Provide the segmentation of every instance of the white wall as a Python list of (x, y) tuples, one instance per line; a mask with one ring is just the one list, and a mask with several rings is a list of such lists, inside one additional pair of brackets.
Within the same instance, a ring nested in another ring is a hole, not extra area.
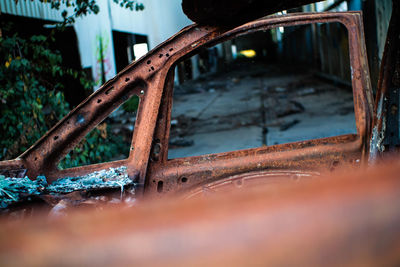
[(146, 8), (142, 11), (137, 12), (128, 10), (121, 8), (110, 0), (111, 4), (111, 13), (112, 29), (125, 32), (143, 34), (148, 35), (150, 49), (154, 48), (157, 45), (165, 40), (185, 26), (186, 26), (192, 23), (184, 14), (181, 8), (181, 0), (167, 0), (169, 1), (152, 0), (142, 1)]
[(77, 33), (82, 63), (83, 67), (92, 67), (95, 82), (98, 81), (99, 60), (99, 35), (107, 42), (105, 58), (107, 66), (112, 66), (112, 70), (109, 70), (106, 74), (106, 78), (109, 79), (116, 75), (115, 69), (114, 50), (112, 39), (112, 30), (136, 34), (147, 35), (149, 43), (149, 49), (153, 48), (177, 32), (182, 28), (192, 23), (183, 13), (181, 7), (181, 0), (170, 0), (166, 1), (154, 0), (141, 1), (145, 6), (144, 11), (131, 11), (128, 9), (122, 8), (111, 0), (97, 0), (101, 11), (96, 15), (90, 15), (78, 20), (74, 26)]
[(109, 4), (108, 0), (97, 0), (100, 10), (99, 14), (91, 14), (77, 20), (74, 26), (74, 28), (77, 34), (80, 56), (81, 56), (81, 63), (83, 67), (91, 67), (96, 90), (102, 83), (102, 65), (101, 58), (103, 62), (106, 81), (112, 78), (116, 75), (115, 67), (114, 48), (112, 34), (111, 22), (109, 18)]
[(379, 63), (381, 60), (383, 55), (384, 47), (385, 49), (386, 37), (388, 28), (391, 16), (392, 10), (392, 0), (376, 0), (375, 2), (376, 10), (375, 8), (377, 23), (377, 29), (378, 49)]
[(61, 12), (56, 10), (52, 9), (49, 3), (45, 4), (38, 1), (24, 0), (19, 0), (17, 5), (14, 0), (0, 0), (0, 7), (1, 13), (11, 14), (14, 15), (42, 19), (54, 21), (62, 21)]

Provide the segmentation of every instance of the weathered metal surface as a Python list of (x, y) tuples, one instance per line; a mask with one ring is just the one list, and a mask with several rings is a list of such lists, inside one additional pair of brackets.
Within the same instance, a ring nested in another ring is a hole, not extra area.
[[(128, 177), (138, 184), (139, 193), (144, 191), (150, 194), (157, 194), (185, 190), (234, 175), (255, 171), (280, 170), (308, 172), (333, 169), (340, 165), (350, 164), (357, 165), (364, 163), (368, 157), (369, 138), (373, 111), (373, 104), (367, 64), (362, 21), (360, 12), (348, 12), (344, 13), (318, 13), (310, 14), (302, 13), (268, 18), (251, 22), (233, 29), (193, 25), (186, 28), (154, 49), (145, 56), (122, 71), (113, 79), (109, 81), (72, 111), (30, 148), (15, 160), (0, 162), (1, 173), (26, 171), (27, 177), (34, 178), (38, 175), (45, 175), (50, 182), (59, 178), (83, 176), (100, 170), (125, 166), (128, 173)], [(173, 79), (173, 68), (178, 61), (192, 54), (199, 48), (212, 45), (244, 34), (273, 28), (312, 23), (328, 23), (339, 22), (347, 28), (349, 33), (349, 45), (357, 134), (347, 135), (267, 147), (196, 157), (167, 160), (169, 131), (172, 101)], [(141, 104), (139, 108), (129, 157), (129, 159), (62, 170), (57, 169), (58, 162), (88, 133), (114, 110), (133, 95), (139, 95)]]
[(123, 205), (99, 210), (76, 210), (61, 218), (45, 219), (39, 216), (23, 221), (13, 220), (2, 220), (0, 230), (0, 261), (3, 266), (123, 266), (127, 265), (140, 266), (398, 266), (400, 262), (400, 180), (398, 176), (400, 166), (398, 162), (361, 172), (348, 171), (342, 176), (331, 176), (304, 183), (293, 183), (277, 186), (263, 185), (230, 194), (208, 195), (204, 198), (171, 201), (167, 200), (143, 203), (132, 208)]
[(382, 156), (384, 151), (393, 153), (398, 151), (400, 144), (400, 117), (399, 113), (400, 97), (400, 16), (400, 5), (398, 1), (393, 1), (392, 15), (389, 26), (385, 48), (381, 64), (380, 76), (378, 84), (378, 88), (375, 105), (376, 111), (374, 118), (374, 123), (370, 147), (370, 161), (375, 161)]
[(320, 177), (320, 173), (316, 172), (310, 172), (283, 170), (285, 171), (274, 171), (268, 170), (266, 171), (253, 172), (236, 175), (200, 186), (195, 187), (187, 192), (183, 193), (186, 199), (190, 198), (207, 197), (211, 195), (240, 190), (247, 190), (257, 186), (263, 186), (273, 188), (289, 182), (294, 182), (296, 183), (306, 181)]

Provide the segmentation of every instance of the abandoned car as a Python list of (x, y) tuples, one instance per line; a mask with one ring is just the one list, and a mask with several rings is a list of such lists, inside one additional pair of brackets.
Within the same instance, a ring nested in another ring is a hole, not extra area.
[[(250, 22), (232, 29), (225, 29), (221, 27), (192, 25), (187, 27), (155, 48), (142, 58), (128, 66), (114, 78), (107, 82), (66, 116), (30, 148), (16, 159), (0, 162), (0, 174), (9, 177), (22, 178), (27, 176), (33, 181), (38, 176), (45, 176), (49, 184), (72, 176), (76, 182), (91, 175), (104, 176), (104, 183), (94, 188), (104, 188), (124, 186), (133, 186), (137, 196), (161, 196), (175, 194), (190, 196), (200, 194), (206, 190), (218, 190), (223, 187), (240, 187), (250, 184), (314, 175), (334, 169), (341, 165), (362, 165), (367, 163), (369, 159), (374, 105), (369, 75), (361, 12), (344, 12), (342, 13), (303, 13), (268, 17)], [(208, 47), (239, 36), (280, 27), (335, 22), (343, 24), (348, 31), (349, 49), (355, 120), (357, 133), (228, 152), (172, 159), (168, 159), (168, 148), (170, 133), (174, 73), (177, 62), (194, 54), (203, 47)], [(93, 129), (116, 109), (134, 95), (140, 96), (140, 103), (128, 159), (60, 170), (57, 166), (59, 162)], [(44, 189), (40, 194), (56, 193), (56, 183), (52, 189)], [(109, 175), (112, 170), (118, 170), (118, 175)], [(112, 182), (114, 176), (124, 181)], [(69, 192), (82, 189), (73, 187)]]

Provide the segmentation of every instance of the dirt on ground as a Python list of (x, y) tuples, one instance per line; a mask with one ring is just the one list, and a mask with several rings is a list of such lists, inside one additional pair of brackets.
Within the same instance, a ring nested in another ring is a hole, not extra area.
[(257, 147), (332, 136), (356, 132), (353, 102), (351, 86), (340, 85), (321, 77), (315, 72), (303, 69), (298, 66), (289, 68), (276, 65), (266, 65), (248, 62), (236, 65), (231, 70), (210, 75), (202, 75), (198, 79), (189, 81), (175, 87), (174, 95), (169, 153), (169, 158), (173, 158), (207, 154)]

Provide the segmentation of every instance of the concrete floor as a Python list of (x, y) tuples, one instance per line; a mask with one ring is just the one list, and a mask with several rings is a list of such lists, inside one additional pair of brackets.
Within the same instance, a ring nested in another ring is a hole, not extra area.
[(356, 132), (352, 95), (351, 89), (339, 87), (330, 82), (317, 78), (308, 71), (294, 73), (274, 66), (264, 66), (257, 64), (246, 64), (231, 71), (204, 77), (194, 81), (190, 81), (176, 88), (173, 105), (169, 158), (174, 158), (208, 154), (257, 147), (332, 136)]

